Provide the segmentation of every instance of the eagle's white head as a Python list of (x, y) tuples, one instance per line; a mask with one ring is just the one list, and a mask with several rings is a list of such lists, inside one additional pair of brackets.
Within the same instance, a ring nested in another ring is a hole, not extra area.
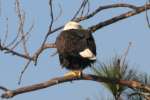
[(82, 29), (82, 27), (78, 22), (72, 21), (68, 21), (70, 22), (66, 23), (63, 29), (64, 30), (77, 29)]

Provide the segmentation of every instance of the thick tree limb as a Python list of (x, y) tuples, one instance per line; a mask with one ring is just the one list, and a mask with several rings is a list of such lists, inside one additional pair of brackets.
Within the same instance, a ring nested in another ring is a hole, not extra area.
[[(57, 77), (42, 83), (36, 84), (29, 86), (22, 87), (14, 90), (8, 90), (8, 89), (0, 96), (3, 98), (10, 98), (20, 94), (29, 92), (37, 90), (46, 88), (52, 86), (62, 83), (71, 81), (76, 80), (89, 80), (99, 82), (103, 82), (115, 84), (118, 84), (129, 87), (130, 88), (142, 89), (148, 92), (150, 92), (150, 87), (147, 86), (142, 84), (142, 83), (136, 81), (120, 80), (116, 79), (112, 79), (104, 77), (94, 75), (86, 74), (88, 75), (84, 74), (83, 75), (82, 77), (64, 76), (66, 77)], [(4, 86), (3, 88), (5, 89)]]
[(100, 6), (91, 13), (89, 15), (82, 17), (76, 18), (75, 21), (77, 21), (77, 22), (85, 20), (90, 18), (101, 12), (103, 10), (114, 8), (123, 7), (132, 8), (130, 9), (136, 10), (138, 7), (135, 6), (130, 4), (126, 4), (120, 3), (122, 4), (113, 4), (104, 6)]
[(91, 32), (94, 32), (99, 29), (106, 26), (114, 23), (126, 18), (136, 15), (142, 13), (142, 12), (147, 10), (150, 9), (150, 4), (146, 4), (140, 7), (135, 7), (137, 8), (133, 10), (126, 13), (124, 13), (118, 16), (116, 16), (112, 18), (105, 21), (99, 23), (88, 28)]

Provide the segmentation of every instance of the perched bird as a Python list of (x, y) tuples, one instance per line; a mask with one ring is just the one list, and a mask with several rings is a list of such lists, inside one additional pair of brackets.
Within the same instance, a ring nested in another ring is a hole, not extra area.
[(62, 67), (64, 67), (69, 70), (71, 70), (70, 73), (65, 74), (67, 75), (71, 75), (80, 77), (82, 74), (82, 70), (87, 67), (92, 65), (96, 60), (96, 47), (94, 39), (91, 33), (87, 30), (83, 29), (81, 25), (78, 23), (74, 21), (71, 21), (66, 24), (65, 25), (63, 29), (59, 35), (56, 39), (56, 47), (58, 52), (59, 58), (60, 63)]

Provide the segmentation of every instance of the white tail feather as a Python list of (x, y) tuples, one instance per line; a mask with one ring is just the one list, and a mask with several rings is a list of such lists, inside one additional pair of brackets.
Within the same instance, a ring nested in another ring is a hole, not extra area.
[(92, 53), (90, 49), (86, 48), (86, 49), (82, 51), (79, 53), (81, 57), (82, 56), (83, 58), (87, 58), (91, 60), (96, 60), (96, 56)]

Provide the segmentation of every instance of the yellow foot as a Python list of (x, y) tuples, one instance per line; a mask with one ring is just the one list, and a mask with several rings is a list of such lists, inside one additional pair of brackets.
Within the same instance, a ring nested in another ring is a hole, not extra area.
[(66, 76), (79, 77), (81, 77), (81, 72), (82, 74), (81, 70), (73, 70), (69, 72), (64, 75), (65, 76)]

